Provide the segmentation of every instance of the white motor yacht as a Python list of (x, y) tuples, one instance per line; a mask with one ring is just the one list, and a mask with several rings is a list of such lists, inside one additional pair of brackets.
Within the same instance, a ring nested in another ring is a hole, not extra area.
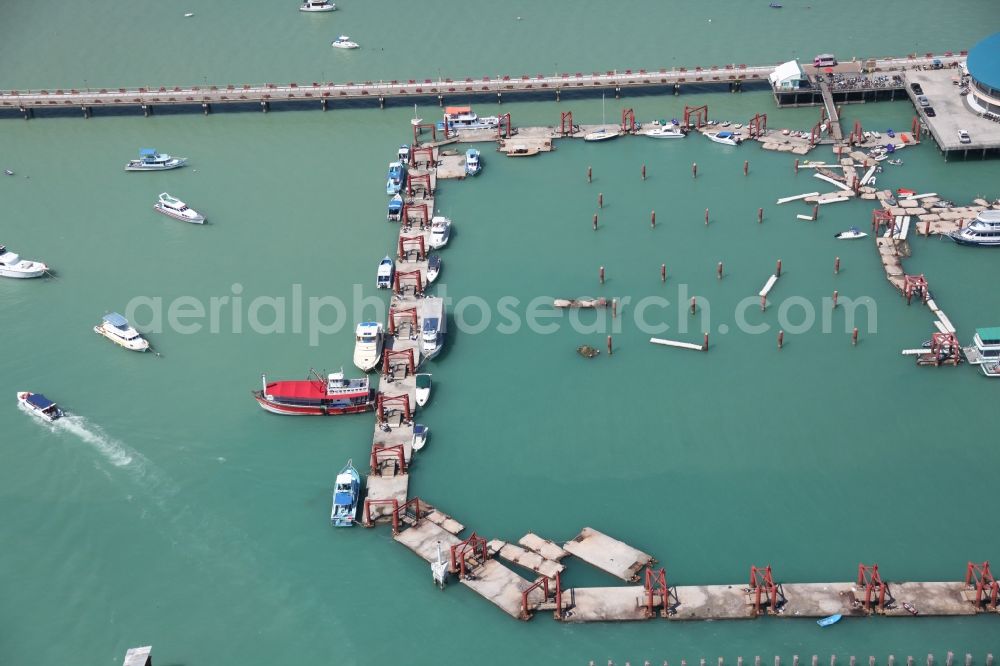
[(421, 330), (419, 343), (422, 360), (432, 358), (438, 354), (443, 346), (446, 327), (446, 319), (443, 299), (436, 297), (429, 297), (420, 302), (418, 315), (421, 323)]
[(50, 400), (40, 393), (22, 392), (18, 392), (17, 397), (19, 405), (24, 409), (48, 422), (52, 422), (66, 415), (62, 409), (54, 402)]
[(182, 166), (187, 162), (187, 158), (179, 157), (173, 157), (168, 154), (160, 154), (154, 149), (141, 149), (139, 159), (130, 160), (125, 167), (125, 171), (149, 171), (168, 170), (178, 168)]
[(981, 246), (1000, 246), (1000, 210), (983, 210), (977, 216), (967, 227), (950, 233), (950, 238), (959, 244)]
[(737, 146), (743, 141), (740, 137), (732, 132), (728, 131), (708, 131), (703, 134), (712, 141), (718, 143), (733, 146)]
[(847, 231), (840, 232), (834, 235), (836, 239), (858, 239), (866, 237), (867, 233), (861, 231), (856, 227), (852, 227)]
[(149, 342), (145, 339), (133, 328), (125, 317), (118, 313), (110, 313), (103, 316), (101, 324), (94, 327), (94, 331), (122, 347), (129, 350), (143, 352), (149, 349)]
[(356, 329), (356, 342), (354, 354), (354, 364), (364, 372), (368, 372), (376, 368), (382, 356), (384, 338), (383, 325), (378, 322), (361, 322)]
[(610, 140), (620, 137), (622, 132), (618, 129), (614, 129), (605, 127), (600, 128), (588, 133), (584, 136), (584, 140), (588, 142), (594, 142)]
[(962, 348), (968, 363), (975, 365), (1000, 362), (1000, 326), (995, 327), (977, 328), (973, 340), (973, 345)]
[(24, 260), (16, 253), (8, 250), (4, 245), (0, 244), (0, 277), (19, 278), (36, 278), (45, 275), (49, 270), (47, 265), (36, 261)]
[(450, 236), (451, 222), (448, 218), (441, 216), (436, 216), (432, 218), (431, 229), (428, 244), (431, 249), (439, 249), (445, 247), (448, 243)]
[(335, 48), (344, 49), (356, 49), (360, 46), (355, 42), (351, 41), (347, 35), (341, 35), (330, 44)]
[(206, 218), (192, 208), (188, 207), (186, 203), (164, 192), (160, 194), (157, 202), (154, 206), (154, 209), (163, 214), (179, 220), (195, 224), (203, 224)]
[(376, 285), (378, 289), (392, 289), (395, 266), (393, 259), (387, 254), (380, 262), (377, 269), (377, 276)]
[(328, 12), (336, 10), (337, 8), (335, 3), (324, 0), (306, 0), (299, 8), (300, 11), (305, 12)]
[(644, 132), (645, 136), (656, 139), (682, 139), (687, 135), (681, 130), (679, 126), (673, 125), (662, 125), (662, 124), (648, 131)]
[(442, 266), (442, 261), (439, 255), (434, 254), (428, 257), (428, 263), (426, 273), (427, 283), (433, 283), (439, 277)]

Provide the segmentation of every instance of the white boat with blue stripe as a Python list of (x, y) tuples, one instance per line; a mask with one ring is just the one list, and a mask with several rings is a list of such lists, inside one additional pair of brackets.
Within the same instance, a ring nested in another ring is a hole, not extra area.
[(331, 514), (331, 525), (335, 527), (351, 527), (356, 523), (359, 504), (360, 490), (360, 475), (349, 459), (346, 465), (336, 477)]

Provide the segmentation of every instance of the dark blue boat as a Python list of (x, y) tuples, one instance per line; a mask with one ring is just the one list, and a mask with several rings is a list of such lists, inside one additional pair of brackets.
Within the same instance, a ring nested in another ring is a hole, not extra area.
[(337, 527), (346, 527), (353, 526), (357, 519), (357, 512), (360, 493), (360, 475), (349, 460), (347, 464), (336, 477), (335, 488), (333, 492), (333, 504), (331, 514), (331, 525)]

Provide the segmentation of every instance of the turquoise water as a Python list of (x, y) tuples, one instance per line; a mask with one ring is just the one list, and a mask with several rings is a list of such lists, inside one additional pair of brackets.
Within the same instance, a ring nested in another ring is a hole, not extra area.
[[(0, 122), (0, 158), (18, 177), (0, 179), (4, 243), (57, 269), (57, 280), (0, 282), (4, 371), (0, 376), (5, 463), (0, 469), (2, 662), (117, 663), (127, 646), (152, 643), (157, 663), (285, 663), (294, 660), (345, 663), (598, 663), (745, 655), (914, 654), (997, 650), (995, 618), (848, 621), (822, 632), (810, 621), (565, 626), (543, 617), (516, 623), (458, 584), (437, 592), (423, 563), (381, 530), (332, 531), (327, 525), (330, 484), (345, 459), (366, 460), (372, 417), (288, 420), (263, 413), (249, 398), (261, 372), (288, 378), (349, 365), (353, 324), (374, 310), (353, 312), (356, 294), (385, 303), (372, 287), (377, 260), (394, 246), (397, 228), (384, 222), (384, 167), (409, 135), (408, 109)], [(456, 222), (438, 291), (455, 298), (518, 299), (518, 316), (535, 297), (629, 296), (616, 323), (614, 356), (585, 361), (573, 352), (582, 343), (605, 346), (596, 313), (581, 314), (584, 333), (564, 318), (554, 334), (497, 331), (498, 312), (482, 333), (461, 332), (454, 311), (447, 349), (434, 363), (436, 394), (422, 418), (435, 432), (416, 464), (410, 493), (426, 498), (482, 534), (515, 540), (528, 530), (563, 541), (588, 524), (656, 555), (675, 584), (741, 582), (752, 564), (772, 564), (781, 581), (850, 580), (859, 561), (877, 562), (889, 580), (957, 580), (967, 561), (995, 558), (1000, 540), (989, 527), (990, 485), (998, 459), (988, 412), (991, 384), (972, 368), (917, 368), (897, 352), (930, 337), (930, 312), (905, 303), (884, 279), (871, 243), (835, 243), (832, 233), (870, 219), (867, 201), (827, 206), (816, 224), (794, 220), (808, 206), (774, 206), (776, 198), (818, 189), (807, 171), (793, 175), (791, 156), (718, 146), (695, 137), (677, 143), (627, 139), (601, 145), (560, 142), (556, 152), (531, 160), (507, 160), (483, 145), (486, 169), (479, 179), (442, 184), (438, 206)], [(58, 84), (97, 68), (106, 79), (198, 80), (187, 60), (211, 60), (219, 77), (300, 75), (297, 59), (317, 50), (287, 38), (279, 52), (250, 47), (267, 29), (296, 31), (320, 18), (250, 3), (238, 13), (208, 5), (67, 6), (55, 16), (5, 5), (0, 51), (26, 60), (6, 69), (12, 85)], [(998, 323), (995, 254), (916, 237), (907, 270), (927, 274), (934, 295), (967, 341), (973, 327)], [(151, 333), (162, 358), (121, 352), (89, 331), (102, 314), (139, 297), (208, 301), (238, 293), (244, 304), (237, 334), (230, 304), (220, 305), (218, 331)], [(879, 186), (937, 192), (956, 201), (998, 196), (996, 162), (943, 162), (932, 144), (903, 150), (904, 165), (879, 176)], [(717, 94), (607, 101), (609, 118), (627, 103), (640, 119), (678, 116), (684, 104), (709, 103), (714, 117), (741, 120), (764, 110), (772, 127), (809, 127), (819, 110), (776, 111), (767, 93)], [(300, 287), (303, 299), (333, 296), (347, 304), (342, 327), (311, 342), (307, 320), (298, 333), (289, 304), (283, 333), (252, 333), (245, 310), (255, 297), (291, 298)], [(959, 47), (980, 37), (938, 5), (916, 3), (878, 46), (887, 53)], [(110, 46), (186, 12), (196, 12), (183, 26), (233, 25), (233, 31), (162, 62), (148, 51), (130, 58)], [(822, 327), (795, 334), (780, 321), (781, 304), (796, 296), (817, 307), (834, 291), (878, 306), (874, 332), (861, 317), (861, 343), (853, 348), (842, 308)], [(316, 36), (325, 59), (333, 32), (345, 31), (366, 45), (380, 41), (383, 7), (346, 4)], [(600, 120), (601, 100), (503, 105), (519, 125), (552, 124), (570, 107), (579, 123)], [(712, 331), (708, 355), (652, 347), (636, 323), (636, 302), (659, 295), (672, 305), (647, 310), (647, 322), (672, 326), (663, 336), (700, 342), (703, 328)], [(633, 55), (563, 36), (579, 68), (664, 60), (643, 38)], [(77, 415), (57, 429), (44, 426), (13, 408), (13, 392), (40, 389)], [(120, 167), (141, 144), (192, 157), (189, 168), (163, 174), (124, 174)], [(62, 42), (29, 58), (25, 39), (35, 25), (65, 35), (70, 24), (109, 45), (81, 54)], [(767, 313), (748, 307), (746, 321), (771, 327), (759, 336), (738, 331), (735, 311), (742, 298), (754, 297), (780, 257), (784, 268)], [(910, 126), (908, 103), (845, 106), (845, 126), (858, 117), (869, 128)], [(385, 60), (361, 50), (369, 76), (455, 65), (429, 44), (425, 58)], [(180, 224), (151, 211), (157, 193), (167, 190), (208, 214), (204, 228)], [(720, 16), (722, 4), (677, 18), (677, 57), (689, 62), (702, 12)], [(801, 30), (798, 49), (844, 51), (872, 27), (861, 26), (828, 47)], [(614, 580), (577, 562), (567, 572), (567, 585), (614, 585)], [(512, 16), (546, 12), (538, 24), (560, 26), (565, 8), (524, 5), (503, 8)], [(712, 318), (689, 317), (681, 293), (707, 298)], [(784, 57), (772, 39), (737, 49), (767, 59)], [(398, 16), (429, 27), (440, 21), (405, 4)], [(478, 25), (472, 16), (449, 15), (448, 36)], [(574, 17), (560, 31), (598, 34), (584, 17)], [(606, 198), (598, 232), (590, 230), (598, 192)], [(757, 21), (796, 18), (791, 2)], [(988, 17), (982, 2), (965, 8), (963, 17)], [(778, 326), (788, 328), (780, 353), (774, 341)], [(735, 37), (712, 46), (733, 54)], [(663, 17), (672, 8), (635, 8)]]

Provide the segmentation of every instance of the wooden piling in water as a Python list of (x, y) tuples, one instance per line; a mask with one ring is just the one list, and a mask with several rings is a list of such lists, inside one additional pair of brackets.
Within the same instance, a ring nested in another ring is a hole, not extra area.
[(652, 212), (651, 210), (651, 228), (655, 229), (656, 223), (656, 214), (654, 209)]
[(588, 183), (592, 183), (592, 167), (588, 166), (587, 171), (587, 179)]
[(598, 202), (599, 208), (603, 209), (603, 193), (599, 193), (598, 200)]
[(665, 283), (666, 277), (666, 266), (665, 264), (661, 264), (660, 270), (661, 282)]
[(758, 208), (757, 217), (758, 224), (761, 224), (763, 220), (763, 214), (764, 210), (761, 206), (761, 208)]
[(599, 271), (599, 280), (601, 284), (605, 284), (605, 268), (604, 266), (600, 266)]
[(641, 170), (641, 177), (644, 182), (646, 179), (646, 166), (647, 165), (643, 164)]
[(749, 161), (745, 159), (743, 167), (743, 175), (746, 176), (748, 175), (749, 167)]
[(692, 174), (693, 178), (697, 178), (697, 163), (693, 163), (692, 166)]
[(839, 274), (840, 266), (840, 258), (839, 256), (835, 258), (834, 273), (835, 274)]

